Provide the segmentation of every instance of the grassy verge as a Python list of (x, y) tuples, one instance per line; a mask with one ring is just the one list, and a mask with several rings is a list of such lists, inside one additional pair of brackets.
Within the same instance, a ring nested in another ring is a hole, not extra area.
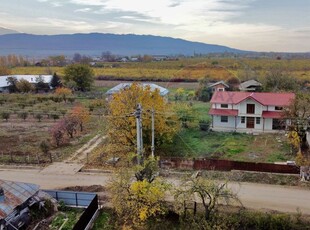
[(158, 151), (163, 155), (168, 156), (200, 157), (224, 159), (255, 162), (271, 162), (293, 160), (294, 156), (290, 154), (290, 149), (283, 135), (271, 134), (263, 134), (256, 136), (240, 133), (214, 132), (209, 132), (201, 131), (197, 128), (193, 128), (184, 129), (178, 134), (175, 137), (172, 144), (163, 145)]

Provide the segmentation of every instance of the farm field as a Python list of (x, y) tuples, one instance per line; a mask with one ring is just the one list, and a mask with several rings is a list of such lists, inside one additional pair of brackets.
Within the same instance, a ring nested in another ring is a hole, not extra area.
[[(188, 58), (175, 61), (149, 62), (147, 63), (104, 63), (99, 67), (93, 67), (96, 77), (101, 77), (107, 80), (142, 80), (165, 81), (196, 81), (203, 77), (208, 76), (213, 80), (225, 80), (233, 76), (242, 80), (248, 77), (255, 77), (264, 80), (266, 72), (272, 68), (278, 68), (288, 72), (293, 76), (301, 80), (310, 80), (310, 59), (304, 59), (280, 60), (263, 58), (255, 59), (231, 58)], [(64, 67), (16, 67), (11, 69), (12, 74), (52, 74), (56, 71), (58, 75), (63, 75)]]
[[(153, 83), (166, 88), (169, 88), (169, 90), (177, 89), (178, 88), (182, 88), (187, 89), (194, 90), (198, 88), (199, 84), (198, 82), (162, 82), (146, 81), (149, 83)], [(123, 82), (127, 82), (126, 81), (100, 80), (95, 80), (95, 87), (97, 87), (97, 90), (104, 91), (106, 91), (111, 88)]]
[[(41, 95), (25, 94), (21, 95), (15, 94), (5, 94), (0, 97), (1, 105), (0, 114), (9, 113), (8, 119), (2, 119), (0, 123), (0, 163), (44, 164), (49, 163), (50, 159), (48, 154), (44, 154), (40, 148), (40, 142), (45, 141), (51, 142), (51, 128), (72, 109), (75, 105), (82, 104), (88, 106), (95, 100), (82, 98), (82, 99), (75, 97), (75, 102), (55, 102), (51, 100), (53, 94)], [(83, 131), (76, 132), (73, 138), (68, 138), (67, 143), (57, 148), (51, 144), (50, 154), (51, 153), (54, 161), (60, 161), (66, 158), (98, 133), (103, 131), (104, 124), (97, 114), (100, 112), (94, 108), (90, 115), (90, 120)]]

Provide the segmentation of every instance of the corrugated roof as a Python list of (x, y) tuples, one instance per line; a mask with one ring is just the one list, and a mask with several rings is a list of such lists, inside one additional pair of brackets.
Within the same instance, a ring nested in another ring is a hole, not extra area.
[(259, 87), (263, 85), (259, 82), (255, 80), (249, 80), (247, 81), (246, 81), (240, 84), (239, 89), (242, 90), (249, 90), (249, 87), (254, 86), (254, 88), (257, 87)]
[(227, 84), (223, 81), (219, 81), (217, 82), (208, 84), (209, 87), (213, 87), (217, 85), (222, 84), (227, 88), (229, 88), (229, 85)]
[(42, 77), (45, 83), (49, 83), (51, 80), (53, 76), (51, 75), (3, 75), (5, 76), (0, 76), (0, 87), (7, 87), (9, 86), (7, 82), (7, 78), (9, 77), (13, 77), (17, 79), (18, 80), (24, 79), (31, 83), (36, 83), (36, 79), (39, 77)]
[(237, 116), (238, 114), (238, 110), (224, 109), (210, 109), (209, 112), (210, 115), (215, 115), (230, 116)]
[[(164, 96), (168, 94), (169, 92), (169, 90), (156, 84), (152, 83), (138, 83), (138, 84), (143, 86), (144, 87), (149, 86), (153, 92), (154, 91), (157, 89), (159, 90), (161, 96)], [(107, 91), (106, 93), (107, 95), (111, 95), (115, 93), (117, 93), (121, 90), (131, 86), (133, 84), (131, 83), (121, 83)]]
[(13, 212), (16, 207), (22, 204), (34, 195), (39, 191), (39, 186), (34, 184), (25, 183), (19, 182), (14, 182), (10, 181), (0, 180), (0, 187), (2, 187), (4, 191), (4, 201), (0, 201), (0, 219), (4, 218), (8, 215)]
[(247, 99), (252, 99), (263, 105), (284, 106), (288, 106), (292, 101), (295, 97), (295, 93), (272, 93), (250, 92), (240, 92), (230, 91), (232, 92), (226, 91), (216, 91), (213, 95), (211, 101), (209, 102), (213, 103), (226, 104), (238, 104), (243, 101)]
[(263, 111), (262, 116), (264, 118), (284, 118), (284, 114), (282, 112), (272, 111)]

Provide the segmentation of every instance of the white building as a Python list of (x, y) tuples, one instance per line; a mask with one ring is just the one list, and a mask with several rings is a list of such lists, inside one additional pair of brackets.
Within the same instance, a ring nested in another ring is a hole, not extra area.
[(217, 131), (227, 131), (250, 132), (250, 133), (257, 132), (275, 132), (284, 128), (289, 122), (289, 120), (285, 118), (282, 111), (283, 107), (288, 106), (295, 97), (295, 93), (270, 93), (248, 92), (240, 92), (216, 91), (213, 96), (210, 102), (211, 106), (209, 113), (212, 117), (212, 122), (211, 129)]
[(3, 76), (0, 76), (0, 92), (7, 92), (8, 90), (9, 85), (7, 81), (7, 78), (10, 77), (16, 78), (16, 80), (20, 80), (22, 79), (26, 80), (31, 83), (34, 84), (36, 84), (38, 80), (39, 77), (43, 77), (42, 78), (45, 84), (46, 83), (50, 83), (53, 76), (51, 75), (7, 75)]

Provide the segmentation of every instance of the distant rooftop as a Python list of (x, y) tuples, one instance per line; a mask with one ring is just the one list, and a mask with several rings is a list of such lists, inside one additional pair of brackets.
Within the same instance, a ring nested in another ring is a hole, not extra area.
[(4, 191), (4, 201), (0, 200), (0, 219), (6, 218), (9, 214), (13, 212), (16, 207), (22, 204), (34, 195), (39, 191), (39, 187), (38, 185), (25, 183), (0, 180), (0, 186)]
[[(144, 87), (149, 86), (152, 91), (159, 90), (161, 96), (164, 96), (168, 94), (169, 92), (169, 90), (156, 84), (152, 83), (138, 83), (138, 84), (143, 86)], [(115, 93), (117, 93), (122, 90), (128, 88), (133, 84), (131, 83), (121, 83), (107, 91), (106, 93), (107, 95), (111, 95)]]
[(246, 81), (240, 84), (239, 89), (242, 91), (246, 91), (250, 89), (254, 89), (253, 88), (255, 89), (255, 87), (261, 87), (262, 85), (261, 83), (255, 80), (249, 80), (247, 81)]
[(222, 81), (219, 81), (214, 83), (210, 83), (209, 82), (208, 87), (213, 87), (220, 84), (224, 85), (226, 88), (229, 88), (229, 85), (225, 83), (225, 82), (221, 80)]

